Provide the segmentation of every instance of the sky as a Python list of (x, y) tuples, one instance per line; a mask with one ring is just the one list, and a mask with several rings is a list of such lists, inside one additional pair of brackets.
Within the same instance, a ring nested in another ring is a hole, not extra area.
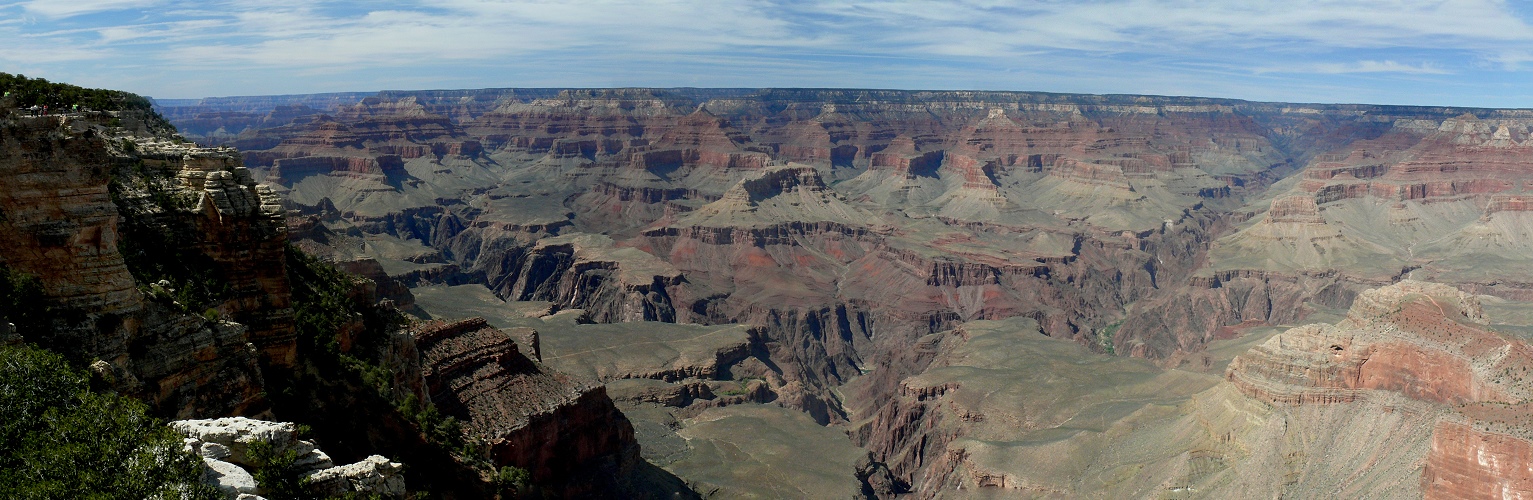
[(1533, 108), (1533, 2), (1485, 0), (1287, 0), (884, 1), (698, 0), (651, 1), (385, 0), (358, 2), (307, 0), (0, 0), (0, 71), (87, 86), (120, 89), (158, 98), (493, 87), (811, 87), (994, 90), (1205, 96), (1267, 101)]

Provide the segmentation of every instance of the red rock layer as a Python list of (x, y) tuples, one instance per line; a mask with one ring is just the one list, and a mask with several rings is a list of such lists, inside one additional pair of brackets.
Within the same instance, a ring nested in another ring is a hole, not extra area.
[(371, 157), (348, 157), (308, 156), (275, 160), (273, 166), (269, 172), (269, 178), (274, 182), (289, 183), (314, 174), (375, 175), (381, 176), (398, 175), (404, 172), (402, 156), (385, 154)]
[(522, 354), (516, 342), (506, 333), (490, 327), (481, 317), (453, 322), (433, 321), (418, 326), (412, 331), (422, 358), (423, 372), (431, 399), (444, 412), (462, 419), (469, 434), (489, 441), (489, 455), (497, 465), (521, 467), (531, 472), (533, 481), (541, 483), (563, 483), (603, 462), (618, 463), (632, 460), (637, 451), (631, 424), (615, 407), (602, 386), (553, 371)]
[(1267, 220), (1271, 223), (1291, 223), (1324, 224), (1324, 219), (1320, 216), (1318, 206), (1312, 197), (1302, 196), (1286, 196), (1273, 201), (1268, 211)]
[(1432, 448), (1422, 475), (1422, 487), (1427, 499), (1492, 498), (1533, 498), (1533, 444), (1528, 439), (1495, 433), (1479, 431), (1468, 425), (1441, 421), (1433, 430)]
[(1310, 166), (1302, 174), (1301, 190), (1315, 194), (1318, 203), (1323, 204), (1338, 200), (1368, 196), (1390, 200), (1450, 199), (1481, 196), (1526, 189), (1525, 176), (1527, 160), (1533, 146), (1501, 137), (1507, 128), (1503, 125), (1493, 134), (1485, 123), (1471, 116), (1446, 120), (1436, 130), (1400, 126), (1384, 137), (1371, 141), (1360, 141), (1344, 152), (1334, 153)]
[[(1510, 340), (1486, 329), (1473, 297), (1446, 286), (1408, 281), (1363, 293), (1355, 302), (1346, 321), (1336, 325), (1312, 325), (1291, 329), (1233, 360), (1226, 376), (1250, 396), (1275, 403), (1340, 402), (1353, 400), (1359, 390), (1389, 390), (1417, 400), (1450, 404), (1503, 400), (1520, 391), (1501, 378), (1491, 378), (1501, 370), (1523, 370), (1533, 363), (1533, 346)], [(1476, 363), (1491, 364), (1490, 368), (1472, 366)]]
[(1489, 331), (1478, 303), (1472, 296), (1443, 285), (1408, 281), (1359, 294), (1346, 320), (1336, 325), (1312, 325), (1291, 329), (1235, 358), (1225, 376), (1247, 395), (1273, 404), (1290, 405), (1348, 403), (1371, 391), (1388, 391), (1451, 408), (1435, 427), (1421, 482), (1427, 498), (1513, 498), (1533, 494), (1533, 442), (1529, 438), (1533, 423), (1526, 400), (1530, 393), (1522, 379), (1533, 370), (1533, 345)]

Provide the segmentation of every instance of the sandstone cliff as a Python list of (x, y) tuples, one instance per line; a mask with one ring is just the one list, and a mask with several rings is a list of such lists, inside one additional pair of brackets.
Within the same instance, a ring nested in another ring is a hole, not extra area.
[(675, 494), (692, 494), (683, 486), (658, 479), (641, 458), (630, 421), (615, 407), (603, 386), (553, 370), (535, 360), (537, 349), (536, 331), (515, 339), (507, 332), (489, 326), (482, 317), (451, 322), (435, 321), (415, 325), (411, 332), (420, 351), (426, 392), (438, 409), (463, 421), (465, 435), (488, 444), (487, 456), (498, 466), (518, 467), (529, 471), (533, 482), (569, 495), (614, 494), (659, 494), (659, 489), (672, 488)]
[[(409, 476), (412, 488), (456, 498), (481, 497), (495, 490), (495, 469), (481, 470), (474, 447), (454, 448), (464, 438), (419, 415), (439, 408), (470, 421), (469, 438), (494, 438), (498, 465), (517, 465), (535, 472), (533, 487), (556, 494), (613, 494), (618, 491), (691, 493), (640, 459), (628, 422), (597, 385), (580, 382), (520, 358), (530, 370), (490, 344), (487, 364), (507, 363), (508, 371), (485, 373), (481, 384), (454, 394), (445, 380), (464, 376), (461, 366), (443, 364), (441, 347), (471, 345), (482, 339), (454, 340), (437, 337), (420, 345), (398, 330), (412, 296), (374, 260), (354, 259), (338, 263), (377, 280), (343, 273), (289, 246), (287, 203), (273, 184), (262, 184), (233, 149), (197, 147), (171, 135), (148, 135), (119, 126), (130, 117), (106, 112), (18, 117), (0, 101), (0, 229), (11, 235), (0, 243), (0, 265), (8, 290), (34, 295), (7, 298), (0, 314), (0, 340), (34, 342), (92, 370), (96, 387), (145, 401), (155, 414), (168, 417), (262, 416), (293, 420), (312, 428), (338, 460), (360, 460), (338, 468), (308, 442), (299, 442), (300, 460), (324, 494), (340, 494), (364, 484), (390, 495), (405, 494), (400, 478)], [(194, 448), (210, 455), (213, 470), (234, 475), (243, 450), (203, 432)], [(397, 163), (370, 172), (375, 160), (354, 173), (387, 183)], [(365, 103), (344, 118), (417, 112), (395, 106), (376, 113)], [(444, 122), (426, 117), (400, 133), (418, 137)], [(472, 157), (475, 148), (470, 141), (443, 146), (447, 154)], [(613, 267), (616, 294), (647, 294), (620, 278)], [(543, 433), (567, 436), (570, 441), (542, 447)], [(408, 470), (375, 454), (411, 457)], [(414, 159), (431, 151), (401, 147), (395, 154)], [(367, 140), (390, 141), (394, 132), (374, 130)], [(408, 226), (408, 217), (382, 219), (379, 224)], [(9, 305), (35, 303), (38, 310), (16, 311)], [(442, 394), (438, 407), (421, 401)], [(611, 473), (624, 479), (596, 481)], [(565, 453), (569, 443), (583, 451)]]
[[(109, 137), (112, 129), (103, 125), (106, 117), (87, 116), (10, 118), (1, 123), (0, 175), (0, 227), (16, 237), (5, 239), (0, 257), (12, 271), (37, 277), (56, 312), (51, 323), (19, 332), (24, 339), (65, 352), (101, 373), (120, 391), (145, 399), (164, 414), (183, 416), (223, 415), (261, 410), (263, 383), (259, 363), (291, 364), (293, 354), (291, 314), (281, 252), (285, 241), (284, 227), (271, 194), (258, 191), (232, 151), (202, 149), (139, 136)], [(178, 256), (195, 256), (195, 260), (179, 261)]]

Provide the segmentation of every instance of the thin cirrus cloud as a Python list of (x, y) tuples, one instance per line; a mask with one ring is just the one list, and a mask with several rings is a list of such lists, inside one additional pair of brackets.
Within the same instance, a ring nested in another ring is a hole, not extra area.
[(1125, 0), (1004, 2), (983, 0), (822, 2), (789, 0), (722, 2), (711, 0), (610, 1), (388, 0), (367, 3), (285, 0), (38, 0), (0, 5), (0, 38), (20, 50), (0, 51), (0, 70), (169, 97), (446, 87), (537, 86), (845, 86), (895, 88), (944, 88), (1207, 95), (1267, 100), (1380, 102), (1528, 107), (1533, 92), (1526, 92), (1533, 27), (1519, 4), (1493, 0), (1295, 0), (1289, 1)]
[(1272, 66), (1253, 69), (1256, 74), (1314, 74), (1335, 75), (1348, 74), (1391, 73), (1403, 75), (1450, 75), (1455, 73), (1431, 63), (1408, 64), (1390, 60), (1362, 60), (1351, 62), (1306, 63), (1289, 66)]
[(161, 2), (154, 0), (71, 0), (67, 1), (51, 0), (35, 0), (18, 4), (28, 13), (50, 18), (64, 18), (100, 12), (115, 11), (151, 7)]

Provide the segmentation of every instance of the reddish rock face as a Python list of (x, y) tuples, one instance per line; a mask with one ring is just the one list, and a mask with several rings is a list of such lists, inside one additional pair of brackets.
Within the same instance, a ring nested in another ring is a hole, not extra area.
[(1391, 391), (1416, 400), (1440, 404), (1446, 416), (1436, 424), (1421, 481), (1427, 498), (1474, 498), (1526, 494), (1533, 485), (1533, 468), (1529, 461), (1533, 448), (1527, 387), (1519, 380), (1533, 365), (1533, 346), (1488, 330), (1479, 303), (1471, 296), (1445, 285), (1408, 281), (1360, 294), (1345, 320), (1335, 325), (1312, 325), (1294, 328), (1237, 357), (1227, 370), (1226, 378), (1251, 397), (1279, 405), (1328, 404), (1350, 402), (1370, 391)]
[[(599, 385), (556, 372), (527, 357), (510, 334), (489, 326), (481, 317), (452, 322), (434, 321), (418, 325), (412, 332), (421, 355), (426, 388), (433, 402), (445, 413), (462, 419), (469, 435), (489, 441), (491, 457), (497, 465), (527, 468), (536, 483), (566, 484), (610, 461), (625, 470), (637, 460), (637, 447), (631, 425)], [(569, 491), (576, 493), (583, 490), (575, 484)]]
[[(1422, 486), (1427, 499), (1467, 498), (1516, 498), (1533, 496), (1533, 445), (1527, 438), (1480, 431), (1464, 424), (1440, 422), (1433, 432), (1432, 446), (1422, 478)], [(1525, 404), (1520, 410), (1528, 412)]]
[(1477, 301), (1471, 296), (1445, 285), (1408, 281), (1363, 293), (1355, 302), (1346, 320), (1334, 326), (1321, 324), (1291, 329), (1233, 360), (1226, 376), (1250, 396), (1275, 403), (1340, 402), (1355, 399), (1358, 390), (1384, 390), (1398, 392), (1413, 399), (1448, 404), (1505, 400), (1526, 390), (1513, 385), (1502, 373), (1526, 368), (1533, 360), (1533, 347), (1487, 330)]
[(1313, 198), (1302, 196), (1288, 196), (1273, 201), (1267, 215), (1268, 221), (1275, 223), (1291, 222), (1304, 223), (1325, 223), (1319, 214), (1319, 209)]
[[(1359, 142), (1344, 150), (1326, 155), (1303, 171), (1301, 189), (1315, 194), (1320, 203), (1366, 196), (1402, 201), (1429, 198), (1446, 198), (1484, 195), (1522, 189), (1523, 165), (1531, 147), (1523, 141), (1527, 135), (1526, 126), (1519, 122), (1503, 123), (1482, 120), (1472, 115), (1464, 115), (1437, 123), (1419, 120), (1398, 122), (1392, 131), (1379, 139)], [(1513, 137), (1509, 124), (1518, 128), (1521, 139)]]
[(5, 123), (0, 152), (0, 209), (5, 214), (0, 223), (8, 236), (0, 240), (0, 255), (12, 269), (41, 277), (48, 295), (70, 307), (108, 314), (138, 310), (142, 302), (122, 257), (117, 251), (117, 210), (108, 195), (108, 176), (114, 161), (108, 154), (104, 139), (93, 133), (74, 133), (52, 117)]

